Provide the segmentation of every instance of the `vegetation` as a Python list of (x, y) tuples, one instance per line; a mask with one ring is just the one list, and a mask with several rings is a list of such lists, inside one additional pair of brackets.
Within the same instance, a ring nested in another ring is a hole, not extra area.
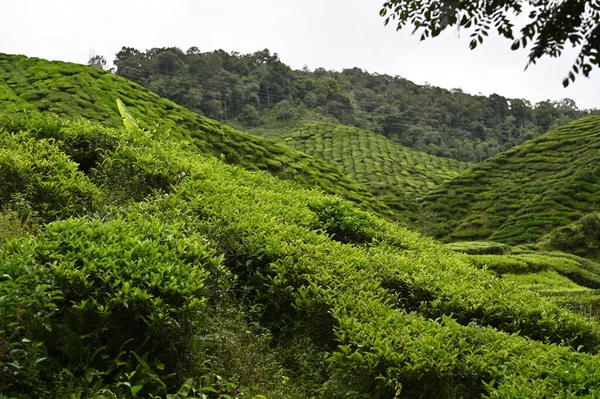
[(279, 137), (310, 122), (328, 122), (352, 126), (375, 132), (403, 145), (438, 156), (453, 158), (468, 162), (478, 162), (557, 127), (597, 111), (580, 111), (571, 99), (556, 102), (544, 101), (533, 105), (524, 99), (510, 99), (494, 94), (490, 96), (464, 94), (460, 89), (447, 90), (427, 85), (420, 86), (400, 77), (370, 73), (357, 68), (346, 69), (341, 72), (327, 71), (321, 68), (311, 71), (306, 69), (294, 71), (267, 49), (250, 54), (228, 53), (222, 50), (204, 53), (194, 46), (185, 52), (178, 48), (155, 48), (144, 51), (125, 47), (115, 56), (116, 73), (129, 79), (189, 109), (237, 127), (241, 130), (272, 138)]
[(352, 177), (367, 188), (379, 199), (391, 208), (403, 212), (413, 220), (419, 217), (417, 200), (438, 184), (452, 179), (468, 168), (468, 164), (448, 158), (441, 158), (404, 147), (372, 132), (346, 126), (320, 123), (306, 125), (282, 138), (282, 142), (310, 155), (323, 160), (336, 167), (344, 175)]
[[(1, 392), (7, 397), (122, 397), (163, 396), (180, 388), (188, 395), (247, 397), (258, 391), (274, 397), (389, 397), (458, 396), (543, 397), (560, 392), (569, 397), (595, 395), (600, 388), (596, 356), (572, 351), (572, 347), (594, 354), (600, 346), (597, 324), (523, 291), (488, 272), (476, 268), (429, 239), (356, 209), (351, 203), (274, 178), (263, 172), (251, 172), (187, 150), (175, 142), (153, 140), (152, 135), (113, 130), (92, 123), (48, 118), (21, 119), (18, 129), (3, 126), (5, 141), (13, 146), (15, 155), (27, 156), (30, 150), (51, 148), (58, 155), (48, 159), (46, 173), (67, 185), (74, 177), (64, 173), (65, 158), (75, 170), (73, 143), (88, 142), (99, 157), (86, 172), (74, 171), (77, 179), (94, 188), (100, 199), (81, 215), (48, 214), (62, 219), (46, 225), (42, 232), (30, 238), (10, 239), (0, 248), (2, 277), (0, 311), (3, 316), (0, 331)], [(41, 195), (26, 196), (24, 187), (22, 197), (33, 215), (54, 207), (61, 197)], [(79, 213), (78, 203), (89, 203), (76, 198), (70, 208)], [(3, 206), (11, 210), (17, 205), (3, 200)], [(238, 367), (223, 361), (238, 358)], [(22, 145), (35, 137), (37, 146)]]
[(485, 239), (510, 244), (533, 242), (551, 232), (553, 228), (567, 225), (596, 209), (600, 201), (599, 172), (597, 165), (596, 156), (600, 143), (600, 117), (589, 117), (560, 128), (476, 165), (453, 180), (436, 187), (423, 201), (422, 206), (436, 215), (439, 229), (438, 234), (448, 240), (478, 240)]
[[(388, 0), (384, 4), (379, 14), (385, 18), (386, 25), (391, 21), (397, 21), (397, 31), (408, 25), (412, 25), (416, 31), (421, 31), (421, 40), (437, 36), (445, 29), (456, 25), (463, 28), (472, 28), (470, 48), (475, 49), (489, 34), (490, 30), (496, 30), (499, 36), (514, 41), (510, 49), (515, 50), (531, 45), (528, 64), (534, 64), (545, 55), (556, 57), (561, 56), (566, 44), (578, 49), (579, 53), (571, 71), (563, 81), (565, 87), (581, 72), (586, 78), (594, 67), (600, 66), (600, 9), (596, 1), (569, 0), (558, 2), (537, 2), (518, 0), (454, 2), (450, 0), (430, 1)], [(528, 12), (529, 22), (520, 31), (521, 37), (515, 38), (513, 31), (515, 17)]]
[(598, 293), (600, 286), (600, 264), (592, 260), (561, 252), (540, 250), (536, 247), (530, 248), (523, 246), (512, 247), (505, 244), (486, 241), (457, 242), (444, 245), (455, 251), (467, 254), (464, 258), (474, 266), (492, 271), (507, 281), (516, 284), (525, 290), (536, 292), (554, 303), (590, 317), (598, 319), (599, 300)]
[[(341, 175), (335, 168), (313, 158), (271, 141), (240, 132), (199, 115), (160, 97), (136, 84), (97, 68), (20, 56), (0, 54), (0, 111), (29, 110), (54, 113), (69, 118), (84, 118), (102, 123), (110, 127), (122, 126), (122, 120), (114, 99), (119, 98), (128, 106), (133, 118), (140, 120), (142, 128), (156, 130), (186, 143), (198, 151), (224, 158), (226, 162), (239, 165), (252, 170), (261, 169), (285, 179), (293, 180), (307, 187), (317, 186), (330, 193), (337, 194), (362, 204), (365, 209), (374, 211), (393, 219), (403, 218), (377, 200), (362, 186), (353, 180)], [(21, 118), (10, 121), (8, 115), (2, 123), (17, 129)]]
[(553, 249), (578, 255), (596, 260), (600, 260), (600, 215), (594, 212), (586, 215), (571, 225), (559, 227), (555, 229), (547, 236), (541, 240), (541, 247), (546, 248)]
[[(95, 68), (16, 57), (0, 57), (0, 72), (9, 78), (1, 89), (0, 145), (0, 398), (255, 398), (498, 398), (600, 397), (598, 295), (600, 265), (592, 260), (563, 253), (533, 251), (535, 245), (512, 247), (503, 242), (453, 244), (450, 248), (377, 215), (360, 210), (356, 204), (317, 187), (308, 189), (277, 169), (259, 170), (262, 163), (286, 155), (291, 162), (305, 162), (305, 175), (342, 176), (334, 167), (281, 144), (240, 133), (161, 99), (146, 90)], [(419, 181), (440, 182), (423, 203), (437, 217), (445, 199), (461, 193), (459, 182), (473, 176), (510, 181), (501, 166), (515, 164), (510, 173), (515, 181), (504, 198), (500, 184), (490, 179), (488, 194), (467, 199), (473, 204), (506, 199), (508, 205), (543, 203), (539, 198), (517, 197), (518, 188), (545, 187), (581, 190), (593, 189), (593, 155), (600, 118), (587, 118), (484, 162), (444, 183), (466, 165), (397, 147), (367, 132), (337, 125), (313, 125), (289, 136), (306, 147), (322, 133), (325, 154), (325, 135), (343, 132), (388, 157), (406, 156), (405, 168), (420, 173), (401, 182), (415, 199), (427, 190)], [(592, 203), (567, 192), (582, 214)], [(562, 158), (526, 173), (544, 155)], [(362, 187), (362, 206), (381, 203)], [(60, 101), (26, 99), (38, 90)], [(42, 70), (51, 77), (39, 80)], [(54, 107), (61, 115), (48, 113)]]

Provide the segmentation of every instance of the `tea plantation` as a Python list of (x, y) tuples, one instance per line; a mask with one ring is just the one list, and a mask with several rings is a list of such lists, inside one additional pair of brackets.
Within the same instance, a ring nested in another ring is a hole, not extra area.
[[(267, 159), (286, 156), (290, 164), (307, 166), (298, 175), (330, 176), (347, 182), (335, 168), (286, 146), (242, 134), (176, 106), (128, 82), (93, 68), (1, 55), (0, 150), (0, 398), (397, 398), (600, 398), (600, 328), (595, 300), (600, 282), (600, 266), (591, 259), (499, 243), (457, 243), (449, 247), (362, 209), (323, 186), (308, 188), (285, 176), (284, 169), (259, 170)], [(449, 163), (442, 170), (412, 177), (416, 181), (441, 181), (461, 167)], [(125, 111), (121, 122), (115, 102), (120, 96), (146, 131), (135, 127)], [(350, 182), (342, 194), (359, 193), (362, 206), (379, 203), (366, 189), (350, 191)], [(589, 135), (597, 129), (597, 120), (589, 119), (576, 124)], [(55, 101), (27, 98), (39, 91), (63, 99)], [(423, 168), (445, 160), (430, 157)], [(453, 180), (480, 171), (478, 165)], [(580, 148), (564, 134), (564, 145)], [(42, 71), (55, 77), (40, 79)], [(72, 85), (62, 91), (57, 85)]]
[(435, 188), (423, 199), (422, 206), (436, 214), (439, 225), (438, 235), (448, 240), (479, 240), (484, 239), (511, 244), (534, 242), (558, 227), (567, 225), (598, 208), (600, 204), (600, 168), (597, 161), (600, 150), (600, 117), (592, 116), (574, 122), (507, 151), (476, 165), (456, 178)]
[(121, 98), (135, 118), (139, 119), (142, 127), (158, 130), (182, 141), (198, 151), (221, 157), (228, 163), (239, 165), (252, 170), (266, 170), (279, 177), (296, 181), (307, 187), (317, 186), (330, 193), (339, 195), (359, 203), (366, 209), (395, 220), (402, 220), (404, 216), (390, 209), (375, 198), (362, 186), (352, 179), (341, 175), (335, 168), (306, 155), (266, 139), (240, 132), (190, 111), (128, 80), (93, 67), (0, 53), (0, 111), (29, 110), (54, 113), (67, 118), (83, 118), (100, 122), (109, 127), (122, 126), (115, 99)]
[(414, 218), (418, 209), (417, 200), (442, 182), (452, 180), (471, 165), (449, 158), (442, 158), (405, 147), (393, 142), (378, 134), (353, 127), (323, 123), (308, 124), (283, 137), (281, 141), (299, 150), (336, 166), (344, 175), (351, 176), (366, 187), (379, 199), (391, 208), (399, 210)]

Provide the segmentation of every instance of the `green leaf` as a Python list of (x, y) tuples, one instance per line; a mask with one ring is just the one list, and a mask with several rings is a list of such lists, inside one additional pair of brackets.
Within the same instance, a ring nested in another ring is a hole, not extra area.
[(136, 395), (143, 387), (143, 385), (137, 385), (130, 388), (132, 396), (136, 396)]
[(137, 123), (133, 117), (130, 113), (125, 105), (120, 98), (117, 98), (116, 101), (119, 112), (123, 120), (124, 125), (127, 131), (132, 134), (138, 134), (143, 132), (139, 127)]

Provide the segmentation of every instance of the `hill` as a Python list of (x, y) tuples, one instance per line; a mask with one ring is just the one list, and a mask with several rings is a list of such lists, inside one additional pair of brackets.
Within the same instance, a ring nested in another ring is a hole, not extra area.
[[(428, 238), (359, 210), (350, 202), (276, 178), (262, 171), (249, 171), (152, 134), (111, 129), (95, 123), (19, 113), (3, 120), (0, 129), (0, 220), (14, 228), (4, 231), (0, 246), (0, 391), (3, 396), (25, 398), (93, 397), (254, 397), (268, 397), (457, 398), (502, 397), (506, 398), (593, 397), (600, 395), (599, 334), (598, 324), (515, 286)], [(82, 170), (76, 159), (89, 159), (89, 167)]]
[(597, 161), (600, 148), (600, 117), (594, 116), (574, 122), (514, 148), (476, 165), (453, 180), (437, 187), (422, 202), (423, 207), (435, 213), (440, 224), (439, 235), (451, 240), (470, 239), (486, 239), (511, 244), (532, 242), (551, 232), (556, 227), (568, 225), (584, 215), (597, 209), (600, 202), (600, 171)]
[(94, 67), (4, 54), (0, 53), (0, 112), (23, 109), (54, 113), (69, 118), (84, 118), (102, 123), (110, 127), (121, 126), (121, 119), (115, 103), (116, 98), (122, 98), (142, 127), (153, 129), (159, 128), (162, 132), (187, 143), (200, 152), (222, 157), (228, 162), (251, 170), (262, 169), (282, 178), (293, 180), (307, 187), (319, 187), (329, 193), (337, 194), (362, 204), (365, 209), (377, 212), (392, 219), (402, 219), (401, 215), (395, 213), (371, 195), (364, 187), (339, 173), (334, 167), (284, 146), (262, 138), (240, 132), (190, 111), (132, 82)]
[(550, 129), (599, 111), (579, 110), (573, 100), (545, 101), (533, 105), (525, 99), (509, 99), (496, 94), (488, 96), (467, 94), (458, 89), (449, 90), (427, 85), (418, 85), (401, 77), (364, 71), (350, 66), (342, 71), (328, 71), (322, 68), (294, 70), (267, 49), (249, 54), (222, 51), (202, 52), (195, 46), (184, 52), (178, 48), (153, 48), (145, 51), (124, 47), (115, 57), (116, 72), (185, 107), (237, 127), (243, 131), (274, 138), (301, 127), (305, 123), (323, 121), (352, 126), (379, 133), (395, 142), (434, 155), (458, 159), (469, 162), (478, 162), (546, 132)]
[(352, 177), (371, 191), (377, 198), (390, 207), (406, 213), (414, 218), (417, 211), (417, 201), (440, 183), (451, 180), (471, 165), (453, 159), (442, 158), (408, 148), (393, 142), (378, 134), (353, 127), (323, 123), (313, 123), (305, 126), (281, 138), (281, 142), (333, 165), (343, 174)]

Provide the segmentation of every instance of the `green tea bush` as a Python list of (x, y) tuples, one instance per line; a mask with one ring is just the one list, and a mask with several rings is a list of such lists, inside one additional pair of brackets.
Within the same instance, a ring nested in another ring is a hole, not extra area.
[[(573, 223), (587, 213), (595, 211), (600, 203), (597, 194), (600, 190), (599, 171), (595, 164), (600, 128), (600, 116), (590, 116), (561, 127), (535, 139), (520, 145), (474, 166), (470, 170), (428, 192), (420, 202), (421, 206), (434, 212), (438, 220), (448, 223), (447, 229), (440, 231), (439, 237), (461, 240), (466, 238), (496, 241), (512, 245), (537, 241), (555, 229)], [(557, 244), (580, 246), (580, 242), (570, 243), (567, 230), (564, 235), (557, 232)], [(582, 246), (577, 254), (585, 254)], [(484, 214), (490, 223), (482, 218)], [(446, 207), (448, 203), (456, 206)]]
[(9, 239), (24, 236), (34, 232), (36, 230), (37, 224), (34, 218), (30, 217), (24, 220), (23, 221), (15, 211), (0, 211), (0, 245)]
[[(375, 133), (353, 127), (324, 123), (310, 123), (280, 138), (280, 142), (284, 143), (319, 159), (326, 160), (332, 155), (329, 163), (345, 174), (353, 177), (390, 208), (397, 210), (411, 220), (416, 218), (418, 199), (440, 183), (450, 180), (469, 167), (467, 163), (441, 158), (405, 147), (391, 141)], [(392, 191), (394, 195), (387, 195)]]
[[(438, 244), (375, 218), (367, 225), (358, 212), (347, 205), (334, 207), (338, 212), (345, 208), (346, 232), (371, 231), (369, 246), (359, 245), (361, 241), (344, 243), (331, 240), (319, 217), (319, 211), (337, 203), (315, 192), (307, 193), (262, 175), (233, 170), (207, 160), (203, 165), (195, 164), (189, 178), (168, 197), (164, 197), (147, 208), (152, 214), (175, 215), (174, 209), (184, 209), (195, 227), (225, 254), (225, 263), (238, 277), (240, 289), (261, 324), (271, 330), (278, 345), (292, 353), (286, 363), (291, 369), (313, 368), (308, 374), (318, 382), (323, 397), (335, 397), (336, 389), (354, 396), (391, 397), (400, 389), (409, 397), (429, 396), (450, 397), (461, 395), (475, 397), (496, 392), (523, 397), (543, 397), (551, 392), (569, 392), (577, 383), (586, 385), (589, 392), (596, 388), (593, 358), (547, 343), (554, 342), (594, 352), (600, 343), (593, 323), (567, 312), (484, 271), (478, 271)], [(585, 369), (570, 382), (557, 376), (540, 387), (537, 382), (552, 374), (557, 361), (564, 358), (567, 365), (577, 363)], [(315, 359), (328, 352), (329, 368), (319, 368), (316, 364), (302, 365), (307, 358)], [(310, 341), (304, 347), (311, 352), (302, 356), (292, 349), (298, 336)], [(522, 374), (531, 380), (531, 388), (519, 394)], [(524, 372), (527, 364), (536, 364), (536, 372)], [(574, 390), (574, 396), (587, 391)]]
[[(263, 169), (283, 179), (295, 180), (305, 187), (321, 186), (324, 191), (356, 201), (365, 209), (395, 220), (404, 220), (406, 216), (391, 209), (377, 199), (364, 187), (351, 178), (343, 175), (334, 167), (284, 145), (236, 130), (186, 109), (122, 77), (92, 67), (62, 62), (52, 62), (40, 59), (0, 54), (0, 92), (0, 113), (24, 110), (33, 110), (45, 113), (54, 112), (65, 118), (77, 120), (84, 118), (115, 128), (124, 126), (114, 100), (121, 98), (143, 129), (169, 132), (171, 137), (202, 154), (221, 157), (228, 162), (252, 170)], [(80, 170), (88, 173), (102, 161), (102, 151), (115, 148), (115, 143), (102, 134), (97, 136), (85, 134), (86, 128), (81, 136), (75, 133), (76, 141), (70, 133), (57, 140), (63, 143), (60, 148), (80, 165)], [(152, 184), (163, 187), (167, 176), (148, 176)], [(152, 190), (145, 190), (138, 198), (146, 195)], [(17, 128), (18, 122), (12, 122), (13, 127)], [(36, 130), (31, 125), (26, 128)]]
[(576, 222), (570, 225), (557, 228), (542, 240), (542, 246), (546, 248), (550, 248), (594, 259), (600, 259), (600, 216), (596, 213), (591, 213), (586, 215)]
[(505, 244), (495, 242), (487, 241), (461, 241), (445, 244), (446, 247), (454, 251), (458, 252), (462, 252), (467, 254), (478, 255), (499, 255), (507, 253), (510, 251), (511, 247)]
[(88, 178), (78, 171), (77, 165), (68, 157), (60, 151), (52, 140), (37, 140), (26, 132), (12, 134), (0, 130), (0, 205), (18, 213), (21, 218), (38, 215), (44, 221), (49, 221), (87, 213), (93, 211), (98, 207), (100, 191)]
[[(187, 232), (181, 224), (163, 225), (158, 219), (133, 215), (125, 218), (118, 218), (105, 222), (82, 219), (58, 222), (47, 227), (45, 232), (31, 240), (9, 241), (1, 250), (0, 269), (4, 277), (0, 289), (2, 322), (0, 332), (0, 385), (3, 395), (21, 395), (26, 392), (32, 397), (55, 397), (49, 393), (58, 388), (81, 390), (86, 397), (107, 385), (120, 392), (119, 378), (138, 369), (146, 394), (160, 392), (167, 384), (180, 383), (185, 373), (193, 371), (199, 361), (195, 356), (193, 339), (199, 328), (204, 307), (206, 271), (219, 267), (219, 259), (204, 243), (203, 237)], [(63, 387), (55, 387), (59, 376)]]

